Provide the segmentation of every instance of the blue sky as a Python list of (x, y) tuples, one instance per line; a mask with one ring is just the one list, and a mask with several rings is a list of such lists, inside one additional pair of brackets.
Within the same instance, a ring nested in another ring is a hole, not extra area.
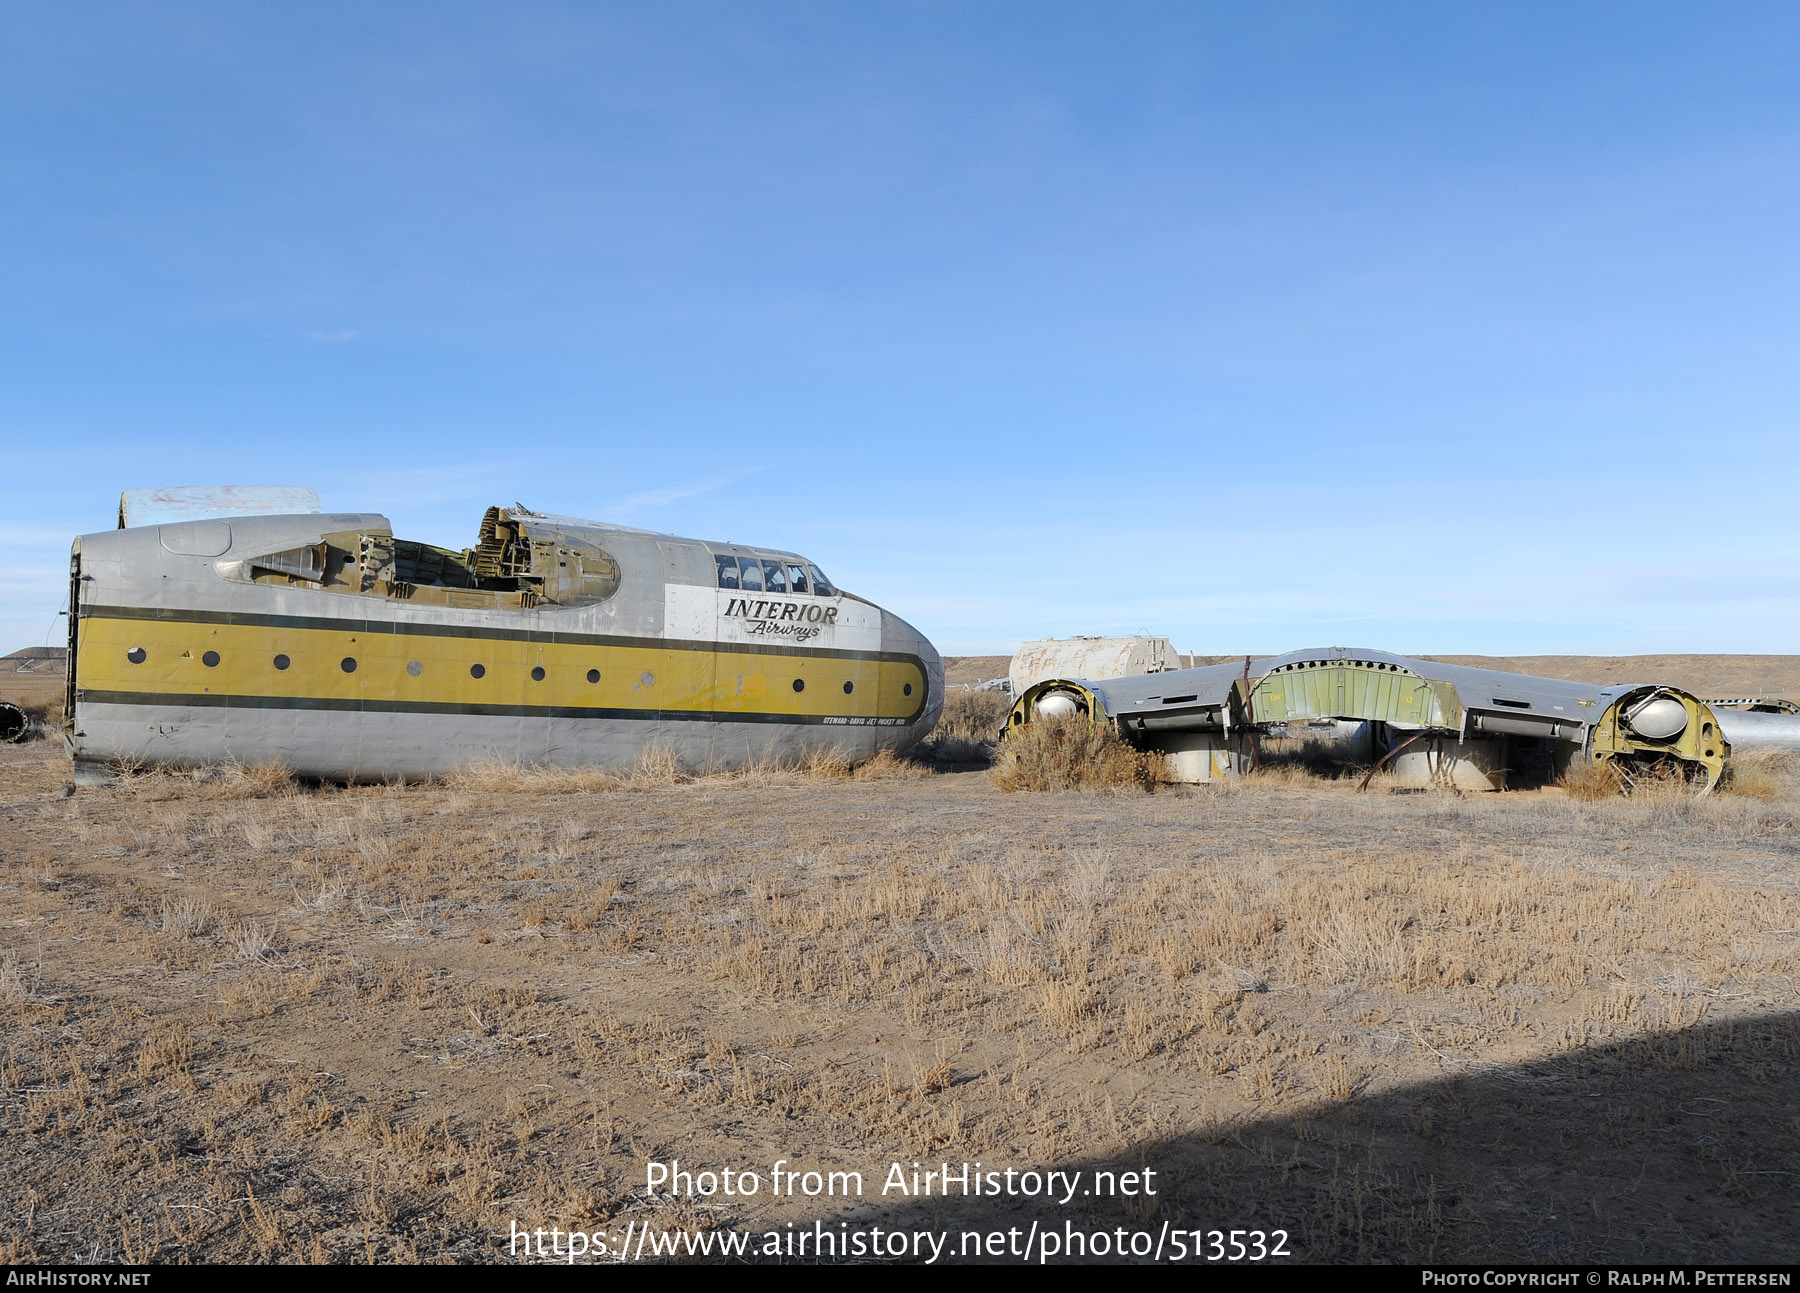
[(123, 487), (234, 482), (313, 484), (331, 509), (385, 511), (402, 535), (460, 548), (494, 501), (808, 553), (838, 582), (908, 617), (948, 653), (1010, 650), (1023, 637), (1149, 630), (1200, 653), (1347, 643), (1421, 652), (1792, 652), (1800, 640), (1800, 238), (1800, 11), (1791, 7), (1099, 4), (192, 5), (12, 6), (0, 34), (0, 418), (5, 468), (0, 649), (60, 640), (68, 537), (110, 525)]

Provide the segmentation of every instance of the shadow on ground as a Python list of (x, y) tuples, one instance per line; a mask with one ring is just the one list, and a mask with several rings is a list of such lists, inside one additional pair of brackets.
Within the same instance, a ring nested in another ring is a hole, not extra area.
[(1560, 1054), (1522, 1066), (1456, 1066), (1440, 1081), (1350, 1098), (1293, 1115), (1227, 1122), (1138, 1146), (1123, 1160), (983, 1165), (1081, 1172), (1085, 1190), (1095, 1170), (1156, 1169), (1156, 1199), (1073, 1199), (1067, 1207), (1036, 1200), (943, 1198), (869, 1207), (881, 1184), (871, 1179), (851, 1225), (950, 1230), (950, 1256), (962, 1231), (1039, 1227), (1082, 1230), (1175, 1231), (1286, 1230), (1293, 1257), (1312, 1262), (1793, 1262), (1800, 1251), (1800, 1014), (1779, 1014), (1713, 1023)]

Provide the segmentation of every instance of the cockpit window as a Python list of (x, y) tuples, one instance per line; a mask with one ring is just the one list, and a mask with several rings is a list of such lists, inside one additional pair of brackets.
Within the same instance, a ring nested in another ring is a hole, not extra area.
[(837, 596), (837, 591), (817, 566), (810, 563), (771, 558), (715, 554), (718, 587), (724, 589), (794, 595)]

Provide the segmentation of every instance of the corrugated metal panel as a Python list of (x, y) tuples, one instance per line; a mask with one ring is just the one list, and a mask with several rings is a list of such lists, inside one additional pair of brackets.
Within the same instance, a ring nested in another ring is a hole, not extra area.
[(1289, 662), (1276, 668), (1261, 680), (1252, 696), (1252, 718), (1258, 723), (1305, 719), (1348, 718), (1427, 726), (1456, 726), (1460, 719), (1452, 721), (1430, 683), (1417, 675), (1388, 662), (1335, 660)]
[(1048, 639), (1023, 644), (1015, 654), (1008, 671), (1015, 697), (1037, 682), (1053, 678), (1073, 678), (1101, 680), (1160, 673), (1179, 661), (1168, 638), (1137, 635), (1120, 637), (1078, 637), (1064, 640)]

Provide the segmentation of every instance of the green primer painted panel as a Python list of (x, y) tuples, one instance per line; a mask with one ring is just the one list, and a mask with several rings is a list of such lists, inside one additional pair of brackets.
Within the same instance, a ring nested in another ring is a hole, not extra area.
[(1447, 702), (1426, 679), (1391, 666), (1342, 660), (1299, 663), (1281, 668), (1258, 682), (1252, 697), (1252, 718), (1257, 723), (1312, 719), (1344, 719), (1387, 722), (1451, 728), (1461, 727), (1461, 716), (1453, 699)]

